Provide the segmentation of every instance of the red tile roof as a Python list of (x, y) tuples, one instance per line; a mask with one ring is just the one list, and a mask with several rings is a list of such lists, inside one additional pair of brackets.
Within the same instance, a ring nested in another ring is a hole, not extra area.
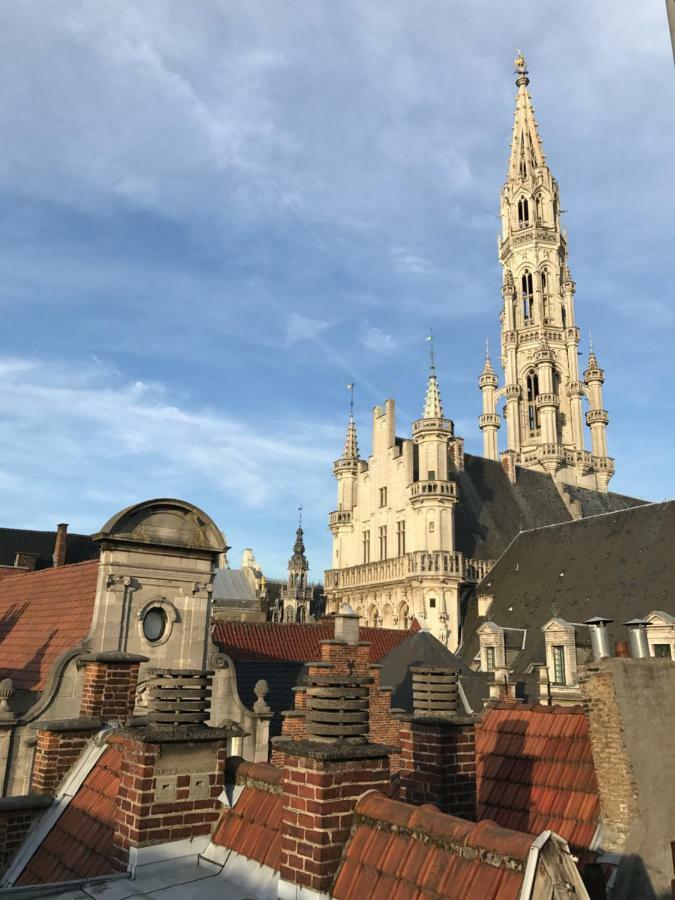
[(276, 870), (280, 867), (281, 841), (282, 799), (281, 791), (282, 770), (265, 763), (241, 763), (237, 770), (237, 782), (245, 785), (233, 808), (224, 810), (215, 828), (212, 840), (217, 845), (224, 847)]
[[(216, 621), (213, 630), (213, 639), (234, 661), (277, 660), (304, 662), (316, 661), (321, 658), (320, 641), (334, 638), (334, 623), (330, 620), (317, 623), (270, 623), (228, 622)], [(419, 629), (418, 624), (415, 629), (404, 630), (362, 627), (360, 631), (361, 640), (371, 643), (371, 662), (378, 661)]]
[(348, 843), (332, 892), (336, 900), (361, 900), (368, 897), (395, 900), (433, 900), (440, 898), (452, 900), (517, 900), (523, 881), (523, 866), (535, 837), (504, 829), (489, 821), (477, 824), (444, 814), (432, 806), (412, 807), (373, 791), (362, 797), (356, 808), (356, 826)]
[(56, 659), (64, 652), (75, 647), (88, 635), (91, 625), (98, 572), (98, 560), (19, 574), (0, 580), (0, 678), (11, 677), (16, 687), (32, 690), (41, 690)]
[(90, 878), (113, 873), (117, 870), (113, 862), (113, 837), (119, 785), (119, 771), (121, 760), (121, 751), (109, 747), (98, 760), (54, 826), (42, 842), (17, 881), (18, 885), (54, 883), (77, 879)]
[(495, 820), (505, 827), (538, 833), (548, 828), (563, 837), (576, 850), (589, 849), (599, 820), (599, 799), (586, 718), (581, 707), (526, 707), (502, 704), (489, 710), (476, 728), (478, 816)]

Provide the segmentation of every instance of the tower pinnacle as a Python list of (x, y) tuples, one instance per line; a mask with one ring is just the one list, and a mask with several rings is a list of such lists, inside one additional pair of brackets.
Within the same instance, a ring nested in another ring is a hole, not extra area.
[(439, 419), (443, 418), (443, 411), (439, 387), (436, 373), (435, 358), (433, 342), (433, 333), (430, 329), (430, 333), (425, 340), (430, 343), (430, 373), (428, 378), (425, 399), (423, 419)]
[(356, 425), (353, 414), (354, 396), (354, 392), (355, 382), (353, 381), (346, 386), (350, 392), (350, 411), (347, 432), (342, 458), (346, 460), (358, 460), (359, 453), (358, 449)]

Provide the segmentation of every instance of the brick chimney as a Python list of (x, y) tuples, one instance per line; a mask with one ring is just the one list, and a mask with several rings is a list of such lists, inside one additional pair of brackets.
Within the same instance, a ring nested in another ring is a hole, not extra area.
[(53, 556), (53, 567), (60, 567), (64, 565), (66, 560), (67, 538), (68, 523), (59, 523), (57, 526)]
[(142, 859), (142, 849), (156, 844), (192, 838), (210, 833), (221, 812), (218, 800), (224, 788), (228, 738), (246, 736), (237, 725), (226, 728), (212, 728), (204, 724), (209, 715), (212, 673), (182, 670), (154, 670), (149, 689), (148, 724), (113, 732), (107, 743), (121, 751), (119, 802), (119, 814), (115, 823), (114, 841), (117, 864), (122, 868), (128, 865), (131, 872)]
[(76, 718), (42, 722), (36, 730), (36, 746), (31, 777), (31, 790), (37, 793), (55, 795), (64, 777), (78, 758), (88, 740), (106, 724), (114, 722), (126, 722), (133, 714), (140, 662), (147, 662), (147, 657), (118, 652), (87, 654), (79, 658), (78, 664), (85, 667), (83, 690), (80, 708), (80, 716)]
[(358, 627), (354, 628), (353, 614), (346, 612), (336, 624), (336, 640), (321, 642), (324, 662), (311, 665), (300, 707), (304, 712), (304, 736), (291, 741), (285, 736), (274, 741), (276, 759), (283, 760), (283, 817), (280, 876), (278, 895), (281, 899), (327, 893), (331, 887), (352, 826), (354, 809), (361, 795), (372, 788), (388, 793), (391, 786), (389, 756), (399, 748), (369, 741), (370, 694), (375, 680), (369, 673), (369, 646), (359, 641)]
[(471, 717), (458, 715), (457, 672), (446, 668), (413, 667), (413, 715), (402, 717), (400, 733), (401, 754), (400, 782), (402, 800), (418, 805), (432, 802), (444, 812), (476, 820), (476, 787), (475, 720)]

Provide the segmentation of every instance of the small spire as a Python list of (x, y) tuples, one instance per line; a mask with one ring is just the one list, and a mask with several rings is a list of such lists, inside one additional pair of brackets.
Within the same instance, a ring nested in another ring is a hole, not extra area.
[(536, 122), (531, 98), (527, 89), (529, 83), (528, 72), (523, 54), (519, 50), (514, 65), (518, 90), (509, 165), (509, 180), (517, 183), (526, 177), (532, 175), (535, 169), (545, 165), (545, 160)]
[(298, 508), (298, 529), (301, 530), (302, 528), (302, 518), (303, 506), (301, 502)]
[(592, 334), (589, 330), (589, 369), (599, 368), (599, 365), (593, 343)]
[(491, 362), (489, 348), (489, 338), (486, 338), (486, 350), (485, 363), (483, 371), (483, 375), (488, 374), (493, 374), (493, 368)]
[(356, 426), (353, 413), (354, 405), (354, 395), (355, 381), (353, 380), (346, 386), (350, 392), (350, 411), (346, 438), (342, 458), (352, 460), (357, 460), (359, 455)]
[(423, 418), (428, 419), (443, 418), (443, 411), (438, 382), (436, 374), (435, 358), (433, 342), (433, 333), (430, 328), (430, 333), (425, 340), (430, 343), (430, 373), (428, 379), (425, 400)]

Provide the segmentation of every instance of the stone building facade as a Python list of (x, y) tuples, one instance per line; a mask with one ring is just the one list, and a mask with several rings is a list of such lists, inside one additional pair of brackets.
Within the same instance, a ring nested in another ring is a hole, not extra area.
[[(507, 178), (501, 193), (502, 232), (498, 244), (503, 273), (501, 325), (501, 359), (505, 381), (500, 389), (488, 355), (479, 383), (483, 398), (483, 410), (479, 420), (484, 442), (484, 456), (498, 459), (498, 431), (502, 420), (496, 409), (503, 399), (507, 431), (507, 454), (516, 464), (552, 474), (559, 482), (605, 491), (614, 471), (614, 460), (608, 456), (606, 433), (609, 413), (603, 408), (602, 389), (604, 374), (592, 349), (586, 370), (581, 377), (578, 364), (580, 332), (575, 319), (575, 286), (568, 264), (567, 234), (561, 225), (561, 209), (558, 184), (546, 163), (528, 88), (529, 81), (523, 56), (516, 60), (518, 94)], [(588, 404), (585, 420), (591, 434), (591, 452), (585, 449), (584, 401)]]

